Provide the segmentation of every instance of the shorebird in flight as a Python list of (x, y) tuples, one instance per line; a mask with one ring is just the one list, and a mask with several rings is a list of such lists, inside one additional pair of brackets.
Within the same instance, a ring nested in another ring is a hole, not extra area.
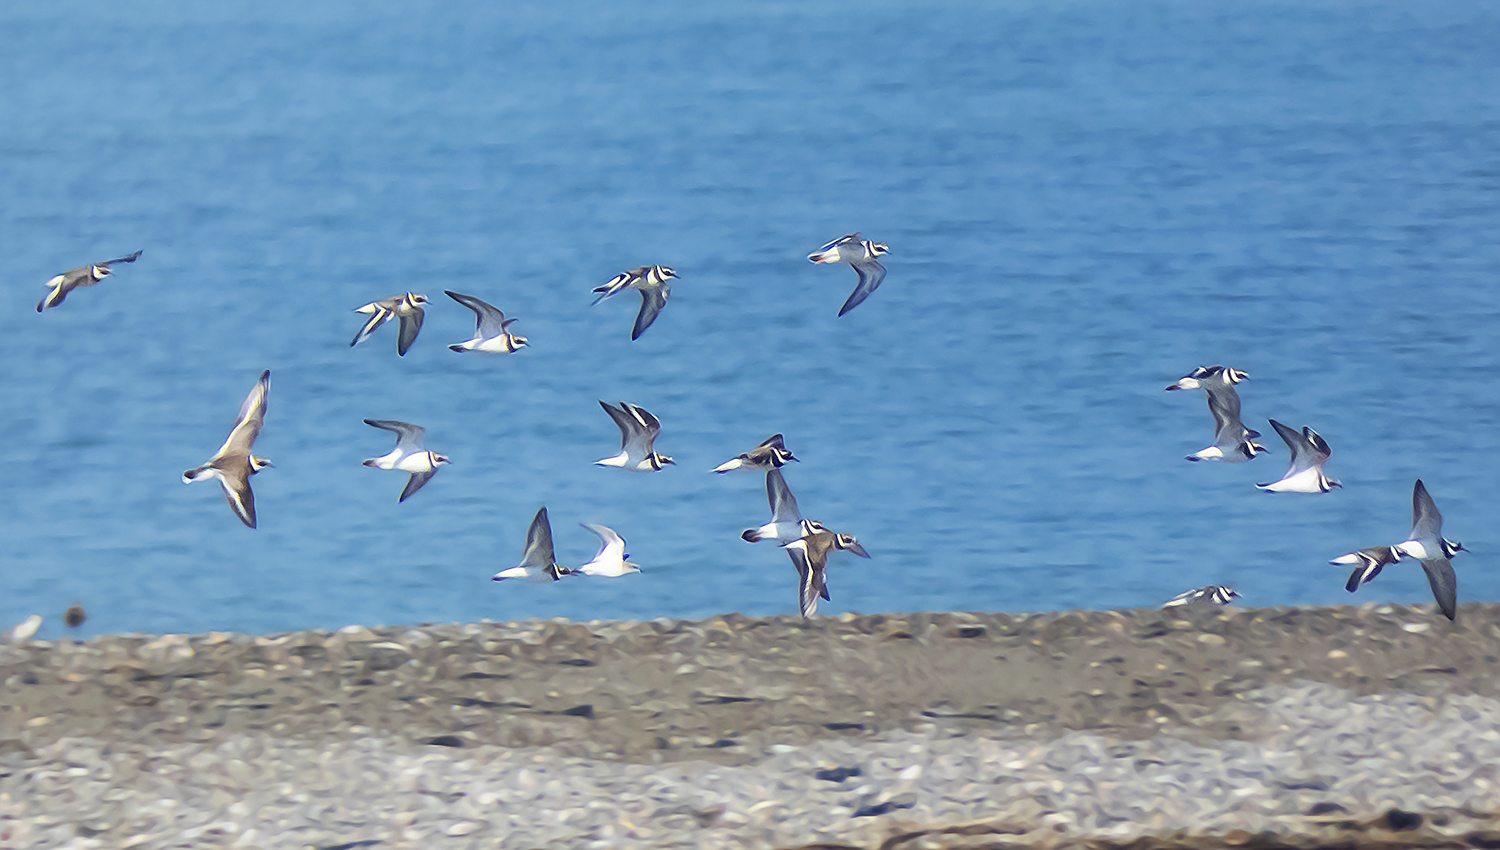
[(747, 453), (742, 453), (711, 471), (722, 474), (737, 470), (748, 471), (769, 471), (780, 468), (787, 463), (799, 460), (784, 447), (783, 435), (778, 433), (772, 436)]
[(1172, 598), (1162, 605), (1163, 610), (1173, 607), (1201, 605), (1229, 605), (1233, 599), (1240, 598), (1241, 594), (1231, 588), (1224, 586), (1211, 585), (1186, 591)]
[(446, 295), (476, 313), (476, 325), (473, 338), (463, 343), (448, 345), (453, 352), (476, 351), (487, 353), (510, 354), (529, 344), (527, 338), (511, 334), (507, 330), (517, 319), (506, 318), (504, 313), (486, 302), (476, 297), (445, 290)]
[(1241, 402), (1234, 385), (1248, 378), (1247, 373), (1217, 365), (1206, 367), (1199, 367), (1173, 384), (1166, 387), (1167, 391), (1201, 389), (1205, 391), (1209, 408), (1215, 422), (1215, 444), (1185, 458), (1191, 461), (1220, 460), (1226, 463), (1239, 463), (1252, 458), (1267, 449), (1252, 440), (1261, 436), (1258, 432), (1245, 428), (1241, 420)]
[(599, 295), (593, 303), (594, 305), (626, 289), (637, 289), (641, 294), (642, 304), (634, 324), (631, 337), (632, 341), (638, 339), (652, 324), (665, 306), (670, 294), (670, 281), (676, 279), (677, 275), (671, 268), (658, 265), (641, 267), (617, 275), (605, 284), (592, 290)]
[(1233, 389), (1234, 385), (1249, 378), (1246, 372), (1218, 365), (1205, 367), (1199, 367), (1173, 384), (1166, 387), (1167, 391), (1202, 389), (1211, 395)]
[(1381, 546), (1362, 549), (1331, 560), (1330, 564), (1355, 567), (1346, 584), (1346, 590), (1351, 593), (1378, 576), (1384, 567), (1400, 562), (1402, 555), (1392, 546)]
[(639, 568), (629, 561), (629, 554), (625, 552), (626, 543), (618, 534), (608, 527), (596, 524), (580, 523), (580, 526), (588, 530), (600, 538), (601, 546), (593, 560), (571, 571), (592, 576), (618, 577), (631, 573), (640, 572)]
[(231, 508), (246, 526), (253, 529), (257, 527), (255, 504), (249, 478), (261, 470), (273, 466), (270, 461), (252, 455), (252, 447), (262, 428), (268, 400), (270, 371), (266, 370), (262, 375), (241, 406), (237, 419), (227, 439), (217, 452), (206, 464), (184, 472), (182, 478), (184, 484), (202, 480), (219, 480)]
[(1356, 567), (1346, 586), (1351, 593), (1378, 575), (1384, 566), (1398, 562), (1402, 557), (1410, 557), (1420, 561), (1439, 609), (1450, 621), (1456, 618), (1456, 577), (1450, 560), (1460, 551), (1466, 551), (1460, 543), (1445, 539), (1442, 535), (1443, 518), (1423, 482), (1417, 479), (1413, 491), (1413, 525), (1408, 539), (1391, 547), (1374, 547), (1339, 557), (1329, 563), (1340, 565), (1352, 565)]
[(745, 530), (740, 537), (747, 542), (754, 543), (769, 540), (785, 543), (799, 539), (804, 533), (803, 520), (795, 497), (786, 483), (780, 469), (772, 469), (766, 473), (766, 487), (771, 516), (770, 522), (758, 528)]
[(809, 521), (803, 521), (803, 534), (800, 538), (783, 545), (799, 575), (799, 600), (800, 610), (804, 618), (814, 616), (820, 599), (831, 600), (827, 588), (826, 569), (829, 556), (835, 551), (848, 551), (867, 560), (870, 556), (853, 535), (832, 532), (820, 523)]
[(546, 507), (542, 506), (535, 515), (528, 529), (522, 561), (518, 566), (500, 571), (492, 577), (493, 582), (519, 578), (534, 582), (557, 581), (563, 576), (570, 575), (574, 572), (557, 563), (555, 559), (551, 529)]
[(402, 502), (420, 490), (436, 473), (440, 466), (451, 463), (449, 457), (423, 449), (425, 431), (422, 427), (399, 421), (363, 419), (365, 424), (394, 433), (397, 439), (396, 447), (383, 457), (364, 460), (362, 466), (386, 470), (395, 469), (411, 474), (397, 502)]
[(886, 275), (886, 270), (877, 259), (890, 251), (887, 245), (860, 239), (861, 233), (855, 232), (828, 243), (808, 256), (808, 260), (816, 264), (831, 264), (842, 263), (851, 266), (858, 274), (858, 284), (841, 308), (838, 315), (842, 316), (863, 302), (881, 285)]
[(92, 287), (112, 274), (111, 265), (123, 263), (134, 263), (142, 253), (139, 249), (131, 255), (97, 263), (71, 270), (55, 276), (43, 284), (51, 290), (38, 304), (36, 309), (38, 313), (61, 304), (69, 293), (77, 288)]
[(621, 449), (618, 455), (596, 461), (596, 465), (621, 468), (636, 472), (647, 472), (660, 471), (666, 465), (675, 465), (673, 458), (654, 452), (654, 441), (660, 435), (661, 425), (658, 419), (643, 408), (622, 401), (618, 407), (601, 400), (599, 404), (609, 414), (621, 431)]
[(1273, 492), (1325, 493), (1334, 488), (1342, 488), (1341, 483), (1326, 476), (1322, 468), (1331, 455), (1331, 450), (1325, 440), (1308, 426), (1300, 432), (1271, 418), (1270, 423), (1288, 446), (1291, 453), (1291, 462), (1288, 470), (1280, 480), (1267, 484), (1257, 484), (1258, 489)]
[(350, 348), (363, 341), (378, 328), (393, 317), (399, 317), (398, 356), (404, 356), (416, 339), (424, 320), (424, 308), (429, 302), (425, 295), (408, 292), (404, 294), (367, 304), (355, 310), (360, 313), (372, 315), (350, 343)]

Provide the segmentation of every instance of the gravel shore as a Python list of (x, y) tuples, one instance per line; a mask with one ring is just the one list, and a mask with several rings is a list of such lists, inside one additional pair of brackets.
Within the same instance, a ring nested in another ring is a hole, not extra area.
[(1426, 606), (1087, 612), (1039, 615), (927, 614), (819, 619), (720, 617), (705, 621), (484, 623), (292, 633), (287, 635), (118, 636), (0, 646), (0, 848), (357, 847), (840, 847), (871, 848), (1154, 845), (1243, 846), (1500, 846), (1500, 626), (1500, 606), (1469, 604), (1451, 624)]

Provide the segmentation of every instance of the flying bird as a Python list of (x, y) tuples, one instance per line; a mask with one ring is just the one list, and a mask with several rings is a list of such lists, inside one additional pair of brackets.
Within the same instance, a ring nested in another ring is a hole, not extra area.
[(430, 302), (424, 294), (407, 293), (368, 304), (356, 309), (357, 313), (370, 314), (371, 318), (366, 322), (350, 343), (351, 348), (369, 337), (374, 331), (393, 317), (399, 317), (398, 356), (404, 356), (416, 339), (424, 320), (424, 307)]
[(886, 275), (886, 269), (878, 262), (878, 258), (890, 252), (888, 246), (859, 238), (861, 233), (855, 232), (828, 243), (818, 250), (809, 255), (808, 259), (815, 264), (830, 264), (843, 263), (851, 266), (858, 275), (858, 284), (837, 314), (841, 317), (860, 304), (881, 285)]
[(4, 636), (9, 642), (18, 644), (27, 641), (36, 634), (43, 620), (40, 615), (32, 614), (23, 621), (5, 632)]
[(506, 318), (504, 313), (486, 302), (476, 297), (445, 290), (446, 295), (476, 313), (476, 324), (473, 338), (463, 343), (448, 345), (453, 352), (476, 351), (487, 353), (510, 354), (529, 344), (527, 338), (511, 334), (507, 330), (517, 319)]
[(252, 448), (263, 426), (268, 399), (270, 371), (266, 370), (262, 375), (241, 406), (237, 419), (227, 439), (214, 456), (204, 465), (184, 472), (182, 478), (184, 484), (202, 480), (217, 480), (221, 485), (230, 507), (246, 526), (253, 529), (257, 527), (254, 498), (249, 479), (263, 469), (274, 466), (271, 461), (253, 456)]
[(1457, 552), (1466, 551), (1461, 544), (1442, 537), (1442, 516), (1422, 481), (1417, 479), (1413, 491), (1413, 525), (1408, 539), (1391, 547), (1373, 547), (1339, 557), (1329, 563), (1339, 565), (1354, 565), (1355, 569), (1345, 587), (1352, 593), (1379, 574), (1384, 566), (1395, 563), (1407, 556), (1420, 561), (1439, 609), (1450, 621), (1456, 618), (1456, 577), (1450, 560)]
[(580, 526), (600, 537), (601, 545), (593, 560), (573, 570), (573, 572), (593, 576), (619, 577), (630, 573), (641, 572), (637, 566), (629, 562), (629, 554), (625, 552), (626, 543), (618, 534), (608, 527), (596, 524), (580, 523)]
[(1217, 460), (1231, 464), (1243, 462), (1267, 451), (1264, 446), (1253, 441), (1260, 434), (1244, 427), (1237, 414), (1218, 404), (1215, 396), (1209, 395), (1209, 406), (1215, 420), (1215, 443), (1185, 458), (1190, 461)]
[(711, 471), (722, 474), (737, 470), (750, 471), (768, 471), (780, 468), (789, 462), (798, 461), (784, 446), (783, 435), (778, 433), (772, 436), (747, 453), (742, 453)]
[(142, 252), (138, 250), (131, 255), (97, 263), (71, 270), (53, 277), (44, 284), (50, 291), (38, 304), (36, 310), (40, 313), (61, 304), (69, 293), (77, 288), (92, 287), (112, 274), (111, 265), (123, 263), (127, 264), (135, 262)]
[(740, 537), (747, 542), (754, 543), (769, 540), (785, 543), (799, 539), (804, 533), (803, 520), (795, 497), (786, 483), (780, 469), (772, 469), (766, 473), (766, 487), (771, 516), (770, 522), (758, 528), (745, 530)]
[(411, 474), (397, 502), (402, 502), (420, 490), (436, 473), (441, 466), (452, 462), (447, 456), (428, 451), (423, 446), (425, 428), (401, 421), (363, 419), (365, 424), (394, 433), (397, 439), (396, 447), (384, 457), (364, 460), (362, 466), (386, 470), (395, 469)]
[(556, 581), (564, 576), (573, 574), (573, 570), (556, 563), (551, 530), (546, 506), (542, 506), (535, 515), (528, 529), (521, 563), (515, 567), (500, 571), (492, 577), (493, 582), (521, 578), (536, 582)]
[(596, 461), (596, 465), (621, 468), (636, 472), (647, 472), (660, 471), (666, 465), (675, 465), (673, 458), (654, 452), (654, 442), (662, 429), (659, 420), (643, 408), (622, 401), (618, 407), (600, 400), (599, 404), (609, 414), (621, 431), (621, 449), (618, 455)]
[(1355, 552), (1341, 556), (1330, 561), (1332, 565), (1354, 566), (1346, 585), (1348, 592), (1353, 593), (1361, 586), (1371, 581), (1378, 576), (1384, 567), (1399, 562), (1404, 556), (1393, 547), (1389, 546), (1364, 548)]
[(1300, 432), (1271, 418), (1270, 423), (1288, 446), (1291, 453), (1290, 467), (1280, 480), (1267, 484), (1257, 484), (1260, 490), (1272, 492), (1326, 493), (1335, 488), (1343, 488), (1340, 482), (1327, 478), (1322, 468), (1331, 455), (1331, 450), (1325, 440), (1308, 426)]
[(826, 571), (829, 555), (835, 551), (848, 551), (862, 558), (871, 557), (852, 535), (832, 532), (820, 523), (806, 520), (803, 524), (803, 536), (783, 545), (799, 575), (799, 605), (803, 618), (814, 616), (820, 599), (830, 600), (827, 588)]
[(670, 281), (678, 277), (671, 268), (658, 265), (641, 267), (617, 275), (605, 284), (592, 290), (599, 295), (594, 301), (594, 305), (626, 289), (637, 289), (641, 294), (642, 304), (634, 324), (631, 337), (632, 341), (638, 339), (652, 324), (665, 306), (670, 294)]
[(1219, 365), (1199, 367), (1173, 384), (1166, 387), (1167, 391), (1202, 389), (1210, 395), (1233, 389), (1234, 385), (1249, 378), (1248, 373)]
[(1241, 402), (1234, 385), (1248, 378), (1247, 373), (1217, 365), (1206, 367), (1199, 367), (1173, 384), (1166, 387), (1166, 391), (1201, 389), (1205, 391), (1209, 408), (1215, 422), (1215, 444), (1185, 458), (1190, 461), (1219, 460), (1228, 463), (1238, 463), (1251, 459), (1267, 449), (1252, 440), (1261, 436), (1258, 432), (1244, 427), (1241, 420)]
[(1186, 591), (1172, 598), (1162, 605), (1163, 610), (1173, 607), (1203, 605), (1228, 605), (1233, 599), (1240, 598), (1241, 594), (1231, 588), (1224, 586), (1211, 585)]

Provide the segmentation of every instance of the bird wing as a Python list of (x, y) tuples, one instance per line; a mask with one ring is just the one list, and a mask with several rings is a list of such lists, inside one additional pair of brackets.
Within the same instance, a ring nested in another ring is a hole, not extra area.
[(623, 408), (628, 405), (622, 402), (622, 407), (617, 407), (601, 400), (599, 404), (609, 415), (621, 432), (621, 450), (625, 450), (637, 436), (641, 428), (640, 423)]
[(553, 542), (547, 510), (544, 505), (536, 514), (528, 530), (521, 566), (542, 570), (555, 565)]
[[(1207, 403), (1211, 412), (1215, 416), (1216, 427), (1221, 417), (1231, 419), (1237, 422), (1241, 421), (1241, 400), (1236, 390), (1230, 385), (1209, 384), (1203, 387), (1207, 397)], [(1259, 433), (1251, 432), (1252, 438), (1259, 437)]]
[(1295, 474), (1306, 470), (1316, 465), (1316, 458), (1312, 457), (1313, 448), (1303, 433), (1272, 419), (1268, 419), (1270, 423), (1289, 448), (1291, 455), (1291, 459), (1288, 472), (1283, 478), (1290, 477)]
[(827, 243), (821, 247), (817, 253), (825, 252), (835, 247), (848, 243), (860, 241), (861, 232), (854, 232)]
[(1442, 516), (1422, 481), (1419, 479), (1415, 482), (1413, 494), (1413, 526), (1409, 540), (1427, 540), (1441, 538), (1442, 524)]
[(506, 319), (504, 313), (486, 302), (476, 297), (445, 290), (445, 294), (475, 313), (476, 317), (475, 336), (482, 339), (491, 339), (505, 333), (505, 328), (509, 323)]
[(136, 261), (143, 251), (138, 250), (132, 254), (124, 257), (108, 260), (94, 265), (105, 267), (119, 263), (132, 263)]
[(1450, 621), (1455, 619), (1456, 611), (1456, 578), (1450, 560), (1446, 558), (1425, 559), (1421, 563), (1426, 574), (1435, 599), (1442, 612)]
[(368, 338), (375, 330), (389, 320), (394, 313), (382, 303), (368, 305), (374, 308), (371, 316), (350, 343), (350, 347), (354, 346)]
[(657, 418), (648, 411), (636, 405), (627, 405), (628, 410), (637, 417), (638, 421), (642, 423), (646, 431), (653, 440), (660, 435), (661, 428), (661, 424)]
[(618, 274), (602, 286), (596, 288), (592, 291), (600, 295), (591, 303), (595, 305), (629, 287), (639, 272), (644, 269), (637, 270)]
[(435, 468), (425, 471), (412, 473), (399, 498), (398, 503), (403, 502), (424, 487), (429, 480), (439, 471)]
[(661, 425), (658, 419), (643, 408), (629, 403), (621, 403), (632, 424), (631, 436), (621, 448), (633, 455), (638, 454), (644, 456), (652, 453), (655, 439), (659, 436)]
[(1311, 459), (1311, 465), (1320, 466), (1331, 457), (1331, 449), (1325, 440), (1315, 431), (1308, 427), (1304, 426), (1302, 433), (1308, 446)]
[(1346, 585), (1346, 590), (1351, 593), (1355, 592), (1360, 586), (1371, 581), (1381, 573), (1384, 564), (1374, 561), (1361, 560), (1351, 573)]
[(1259, 436), (1258, 432), (1245, 428), (1239, 416), (1239, 398), (1231, 389), (1232, 405), (1228, 403), (1229, 396), (1221, 396), (1211, 391), (1208, 395), (1208, 404), (1215, 421), (1215, 444), (1222, 447), (1237, 445), (1242, 442)]
[(853, 265), (859, 278), (858, 284), (839, 311), (838, 315), (843, 316), (863, 302), (881, 285), (886, 275), (886, 270), (877, 260), (872, 259)]
[(1170, 607), (1184, 606), (1196, 601), (1201, 598), (1208, 592), (1208, 588), (1194, 588), (1179, 594), (1162, 605), (1163, 610)]
[(608, 553), (612, 559), (624, 560), (625, 541), (616, 532), (609, 528), (601, 525), (585, 523), (580, 523), (580, 526), (588, 530), (600, 538), (601, 545), (593, 560), (598, 561)]
[(802, 517), (795, 497), (786, 483), (780, 469), (773, 469), (767, 472), (766, 483), (768, 501), (772, 515), (772, 523), (800, 523)]
[(392, 420), (379, 420), (363, 419), (365, 424), (396, 434), (397, 440), (396, 446), (407, 452), (420, 450), (425, 436), (425, 431), (423, 427), (404, 422)]
[(787, 552), (799, 575), (799, 607), (804, 618), (810, 617), (816, 613), (820, 597), (826, 592), (822, 578), (823, 566), (815, 564), (814, 555), (809, 551), (807, 539), (802, 539), (789, 544), (783, 547)]
[(231, 508), (246, 526), (252, 529), (257, 527), (256, 515), (253, 492), (248, 482), (249, 468), (248, 464), (229, 469), (221, 470), (219, 478), (224, 494)]
[(398, 345), (398, 356), (404, 356), (416, 339), (424, 322), (425, 311), (420, 307), (414, 305), (401, 312)]
[(654, 322), (666, 304), (669, 296), (669, 285), (664, 282), (659, 285), (641, 288), (642, 304), (635, 321), (632, 331), (631, 341), (638, 339)]
[(235, 424), (225, 442), (217, 452), (215, 458), (222, 457), (228, 454), (248, 454), (262, 428), (268, 401), (270, 371), (265, 370), (242, 404)]

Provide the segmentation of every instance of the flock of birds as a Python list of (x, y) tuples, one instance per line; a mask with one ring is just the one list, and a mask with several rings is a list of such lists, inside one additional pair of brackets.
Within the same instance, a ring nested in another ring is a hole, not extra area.
[[(712, 470), (764, 472), (771, 521), (740, 536), (749, 543), (772, 541), (786, 551), (799, 576), (799, 607), (804, 618), (815, 614), (820, 600), (828, 600), (827, 564), (834, 551), (871, 557), (853, 535), (833, 531), (817, 521), (804, 518), (781, 470), (796, 459), (785, 446), (783, 435), (778, 434)], [(1456, 613), (1456, 579), (1450, 559), (1464, 547), (1442, 537), (1442, 516), (1420, 478), (1414, 485), (1412, 530), (1405, 540), (1393, 545), (1367, 548), (1335, 558), (1331, 564), (1354, 567), (1345, 588), (1352, 593), (1379, 575), (1383, 568), (1409, 557), (1421, 563), (1441, 612), (1452, 621)], [(251, 452), (265, 421), (271, 374), (266, 370), (249, 393), (225, 442), (206, 463), (182, 474), (183, 483), (218, 480), (233, 512), (250, 529), (257, 525), (251, 478), (273, 464)], [(1249, 377), (1242, 371), (1217, 365), (1198, 368), (1165, 389), (1172, 391), (1202, 389), (1214, 420), (1214, 443), (1185, 459), (1240, 464), (1268, 451), (1241, 419), (1241, 400), (1234, 386)], [(494, 574), (493, 580), (557, 581), (575, 575), (617, 577), (640, 571), (629, 559), (624, 538), (604, 525), (579, 523), (600, 539), (600, 549), (589, 563), (571, 569), (556, 562), (548, 510), (542, 505), (530, 523), (520, 564)], [(622, 433), (620, 451), (595, 463), (638, 473), (658, 472), (675, 461), (654, 449), (663, 426), (655, 416), (637, 404), (598, 402)], [(1263, 491), (1322, 494), (1343, 486), (1322, 472), (1332, 453), (1326, 441), (1308, 426), (1298, 430), (1272, 419), (1268, 421), (1291, 451), (1290, 467), (1278, 481), (1256, 485)], [(403, 502), (422, 489), (450, 459), (424, 447), (424, 428), (404, 421), (364, 419), (365, 424), (395, 434), (396, 444), (388, 454), (363, 461), (363, 466), (409, 474), (398, 501)], [(832, 241), (808, 256), (811, 263), (851, 265), (859, 281), (839, 312), (840, 317), (859, 305), (881, 285), (887, 272), (878, 260), (889, 251), (888, 246), (862, 239), (857, 232)], [(667, 304), (675, 271), (657, 264), (624, 272), (594, 290), (594, 305), (626, 290), (635, 289), (643, 299), (630, 336), (635, 341), (655, 322)], [(516, 320), (478, 297), (445, 290), (446, 295), (476, 314), (473, 338), (448, 346), (452, 351), (509, 355), (529, 345), (528, 340), (509, 331)], [(356, 308), (368, 317), (349, 345), (356, 346), (393, 318), (398, 321), (397, 354), (403, 357), (418, 338), (429, 301), (425, 295), (409, 292)], [(45, 283), (49, 291), (37, 306), (38, 313), (58, 306), (74, 289), (93, 286), (112, 275), (112, 265), (134, 263), (142, 253), (136, 253), (64, 272)], [(1224, 605), (1241, 596), (1230, 587), (1210, 586), (1185, 591), (1162, 606)]]
[[(1442, 537), (1442, 515), (1420, 478), (1414, 484), (1412, 529), (1404, 541), (1393, 545), (1365, 548), (1333, 559), (1330, 564), (1354, 567), (1345, 588), (1352, 593), (1379, 575), (1383, 568), (1409, 557), (1421, 563), (1440, 611), (1451, 621), (1456, 617), (1456, 577), (1450, 560), (1456, 553), (1464, 550), (1461, 544)], [(1204, 391), (1215, 423), (1214, 443), (1185, 459), (1192, 461), (1216, 460), (1227, 463), (1242, 463), (1268, 450), (1254, 441), (1261, 434), (1242, 425), (1241, 401), (1234, 386), (1249, 377), (1242, 371), (1216, 365), (1198, 368), (1165, 389), (1169, 391), (1200, 389)], [(1327, 442), (1308, 426), (1299, 431), (1272, 419), (1268, 420), (1291, 451), (1291, 464), (1280, 480), (1256, 486), (1266, 492), (1327, 493), (1343, 485), (1325, 475), (1322, 468), (1332, 454)], [(1168, 601), (1163, 608), (1200, 604), (1226, 605), (1240, 594), (1224, 585), (1191, 589)]]
[[(804, 519), (780, 469), (796, 459), (785, 447), (782, 435), (778, 434), (719, 466), (711, 472), (764, 471), (772, 521), (741, 536), (748, 542), (774, 541), (787, 552), (799, 576), (799, 605), (804, 617), (815, 614), (819, 599), (828, 600), (826, 572), (829, 556), (837, 550), (870, 557), (852, 535), (831, 531), (820, 522)], [(274, 464), (252, 452), (264, 424), (270, 389), (270, 370), (264, 371), (242, 404), (227, 439), (206, 463), (182, 473), (183, 482), (218, 481), (234, 514), (250, 529), (258, 527), (251, 478)], [(579, 524), (600, 538), (601, 546), (592, 561), (572, 569), (556, 562), (547, 508), (542, 505), (530, 524), (520, 565), (494, 574), (493, 581), (521, 578), (536, 581), (555, 581), (574, 575), (617, 577), (640, 571), (629, 559), (624, 539), (604, 525)], [(597, 465), (641, 473), (658, 472), (675, 462), (653, 448), (662, 428), (660, 421), (644, 408), (627, 402), (598, 402), (622, 432), (619, 453), (597, 461)], [(388, 454), (363, 461), (365, 467), (406, 472), (409, 477), (397, 501), (403, 502), (421, 490), (451, 459), (425, 448), (423, 427), (402, 421), (365, 419), (365, 424), (395, 434), (396, 444)], [(845, 264), (857, 271), (858, 283), (839, 311), (840, 317), (862, 303), (881, 285), (887, 273), (878, 259), (889, 251), (888, 246), (863, 239), (857, 232), (828, 243), (807, 257), (815, 264)], [(643, 299), (630, 335), (635, 341), (658, 319), (670, 296), (670, 282), (678, 277), (670, 267), (655, 265), (624, 272), (594, 290), (596, 304), (626, 290), (635, 289)], [(397, 354), (403, 357), (419, 337), (429, 300), (425, 295), (409, 292), (361, 306), (355, 311), (368, 316), (349, 346), (356, 346), (393, 319), (397, 321)], [(446, 295), (476, 314), (473, 338), (450, 346), (451, 351), (509, 355), (529, 345), (528, 340), (509, 331), (516, 320), (478, 297), (445, 290)], [(137, 262), (141, 250), (130, 255), (69, 270), (45, 282), (49, 292), (36, 307), (39, 313), (59, 306), (74, 289), (94, 286), (113, 274), (112, 266)], [(41, 618), (27, 621), (33, 633)]]

